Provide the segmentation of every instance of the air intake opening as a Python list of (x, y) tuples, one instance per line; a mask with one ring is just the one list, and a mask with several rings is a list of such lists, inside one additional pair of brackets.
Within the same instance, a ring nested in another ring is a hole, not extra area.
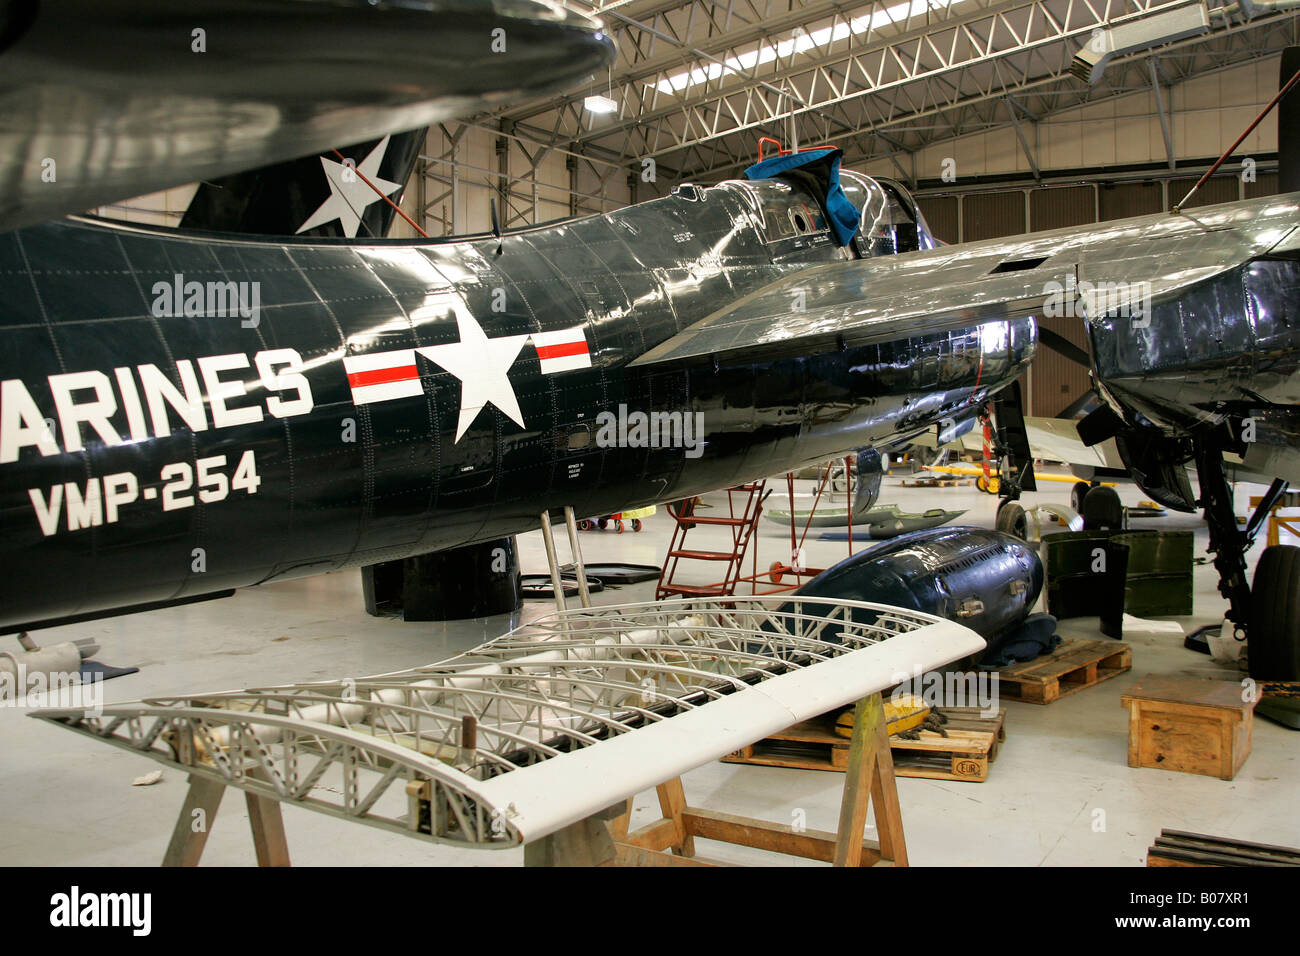
[(996, 274), (1031, 270), (1037, 268), (1050, 257), (1048, 256), (1037, 257), (1004, 261), (991, 270), (990, 274)]

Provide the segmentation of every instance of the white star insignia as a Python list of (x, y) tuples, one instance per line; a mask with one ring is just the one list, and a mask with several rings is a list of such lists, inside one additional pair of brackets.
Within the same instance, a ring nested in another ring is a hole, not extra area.
[(356, 238), (362, 217), (367, 207), (381, 198), (362, 178), (368, 179), (387, 197), (401, 189), (402, 185), (378, 177), (378, 170), (383, 160), (390, 138), (386, 135), (375, 148), (353, 170), (344, 164), (320, 156), (322, 166), (332, 193), (296, 232), (301, 233), (337, 219), (347, 237)]
[(459, 440), (481, 411), (489, 404), (493, 405), (522, 428), (525, 424), (508, 372), (530, 334), (522, 334), (488, 339), (475, 317), (466, 308), (454, 306), (460, 339), (457, 343), (417, 348), (418, 352), (459, 379), (461, 383), (461, 403), (455, 442)]

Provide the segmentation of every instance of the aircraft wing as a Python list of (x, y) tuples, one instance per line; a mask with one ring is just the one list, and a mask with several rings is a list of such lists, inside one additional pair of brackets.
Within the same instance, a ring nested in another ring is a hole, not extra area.
[[(1085, 445), (1079, 435), (1076, 420), (1026, 416), (1025, 421), (1026, 434), (1033, 458), (1087, 468), (1125, 469), (1113, 439), (1092, 446)], [(976, 429), (941, 447), (960, 447), (964, 452), (980, 454), (983, 449), (983, 439), (980, 430)], [(936, 448), (936, 434), (931, 430), (913, 439), (910, 443), (929, 448)]]
[(311, 683), (244, 691), (38, 711), (33, 715), (218, 783), (421, 838), (483, 848), (507, 848), (538, 839), (773, 733), (984, 649), (978, 634), (950, 620), (878, 604), (785, 594), (729, 597), (715, 601), (681, 599), (562, 612), (438, 665), (366, 679)]
[(983, 448), (983, 439), (982, 430), (977, 427), (965, 433), (955, 440), (940, 446), (936, 429), (930, 429), (910, 439), (906, 444), (930, 448), (955, 448), (967, 453), (982, 454)]
[(1097, 468), (1125, 469), (1113, 439), (1091, 446), (1085, 445), (1079, 436), (1076, 421), (1069, 419), (1027, 417), (1025, 421), (1028, 441), (1035, 458), (1067, 464)]
[(944, 247), (929, 251), (822, 265), (796, 272), (710, 315), (637, 358), (632, 365), (736, 359), (761, 361), (967, 328), (988, 321), (1049, 314), (1053, 303), (1062, 308), (1084, 281), (1105, 291), (1092, 302), (1104, 304), (1098, 315), (1151, 304), (1268, 251), (1293, 230), (1294, 206), (1286, 202), (1264, 207), (1252, 202), (1059, 230), (1025, 236)]
[(469, 114), (496, 104), (571, 87), (604, 70), (615, 54), (597, 21), (548, 0), (516, 4), (479, 0), (417, 0), (380, 4), (365, 0), (128, 0), (44, 0), (0, 6), (0, 229), (13, 228), (199, 180), (206, 180)]

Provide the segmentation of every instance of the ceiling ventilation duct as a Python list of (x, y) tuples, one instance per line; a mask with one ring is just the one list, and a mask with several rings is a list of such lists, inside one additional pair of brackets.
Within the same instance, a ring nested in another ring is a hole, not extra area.
[(1074, 57), (1070, 70), (1073, 74), (1091, 84), (1098, 82), (1112, 58), (1209, 32), (1209, 14), (1205, 3), (1196, 3), (1119, 25), (1095, 30), (1091, 38)]

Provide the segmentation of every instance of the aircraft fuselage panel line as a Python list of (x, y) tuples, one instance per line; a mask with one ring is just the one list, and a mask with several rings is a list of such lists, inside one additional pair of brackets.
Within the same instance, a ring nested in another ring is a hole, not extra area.
[(6, 574), (0, 585), (0, 627), (195, 595), (463, 546), (528, 530), (540, 511), (604, 514), (704, 492), (849, 452), (965, 413), (1017, 377), (1033, 353), (1033, 316), (983, 317), (959, 328), (928, 329), (900, 321), (893, 336), (754, 360), (733, 352), (717, 363), (632, 365), (637, 358), (729, 303), (807, 268), (848, 261), (824, 229), (791, 233), (789, 208), (816, 205), (783, 183), (757, 182), (709, 188), (698, 201), (672, 196), (608, 214), (503, 236), (465, 241), (224, 238), (71, 219), (0, 234), (0, 513)]

